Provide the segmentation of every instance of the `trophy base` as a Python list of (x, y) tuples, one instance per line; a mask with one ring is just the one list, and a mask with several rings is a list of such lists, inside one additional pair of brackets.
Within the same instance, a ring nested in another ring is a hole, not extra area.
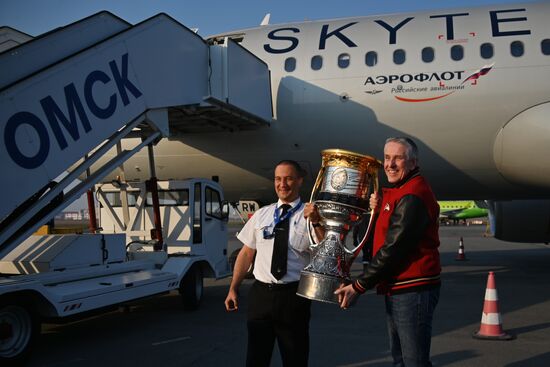
[(340, 286), (345, 281), (341, 278), (333, 276), (306, 271), (302, 271), (298, 287), (296, 294), (302, 297), (317, 301), (338, 304), (338, 297), (334, 293)]

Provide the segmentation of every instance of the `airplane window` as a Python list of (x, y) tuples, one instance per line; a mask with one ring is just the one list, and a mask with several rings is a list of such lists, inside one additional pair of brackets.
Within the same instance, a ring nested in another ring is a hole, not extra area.
[(394, 51), (393, 56), (393, 60), (395, 64), (400, 65), (404, 63), (405, 61), (405, 51), (402, 49), (398, 49)]
[(296, 60), (294, 57), (290, 57), (285, 60), (284, 68), (286, 72), (292, 72), (295, 70), (296, 66)]
[(338, 55), (338, 66), (341, 68), (346, 68), (349, 66), (350, 62), (350, 58), (349, 54), (345, 53)]
[(510, 48), (511, 54), (515, 57), (520, 57), (523, 55), (524, 51), (524, 47), (522, 42), (520, 41), (515, 41), (511, 43)]
[(425, 63), (429, 63), (433, 61), (434, 59), (434, 49), (430, 47), (426, 47), (422, 49), (422, 59)]
[(456, 45), (452, 47), (451, 48), (451, 57), (454, 61), (458, 61), (464, 58), (464, 50), (462, 46), (460, 45)]
[(365, 62), (367, 66), (371, 67), (376, 65), (377, 63), (377, 53), (373, 51), (370, 51), (366, 53), (365, 58)]
[(483, 43), (480, 47), (480, 51), (481, 57), (485, 59), (489, 59), (493, 57), (494, 53), (493, 45), (490, 43)]
[(550, 39), (544, 39), (541, 43), (541, 50), (544, 55), (550, 55)]
[(313, 56), (311, 60), (311, 68), (314, 70), (320, 70), (322, 67), (323, 60), (321, 56), (319, 55), (315, 55), (317, 56)]

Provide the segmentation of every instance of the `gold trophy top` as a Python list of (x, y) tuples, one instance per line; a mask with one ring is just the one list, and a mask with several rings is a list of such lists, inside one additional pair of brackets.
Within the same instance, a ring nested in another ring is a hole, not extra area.
[(355, 169), (363, 172), (367, 171), (369, 173), (378, 169), (383, 165), (374, 157), (353, 152), (341, 149), (326, 149), (321, 152), (322, 158), (322, 166), (324, 167), (329, 166), (346, 167)]

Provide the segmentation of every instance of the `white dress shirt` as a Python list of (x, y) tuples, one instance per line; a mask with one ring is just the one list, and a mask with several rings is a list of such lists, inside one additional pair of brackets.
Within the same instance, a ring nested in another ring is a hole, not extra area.
[[(274, 238), (264, 238), (264, 232), (269, 234), (273, 233), (274, 225), (274, 216), (275, 210), (279, 210), (279, 216), (281, 216), (281, 206), (283, 203), (280, 199), (278, 202), (261, 208), (252, 216), (239, 233), (237, 237), (244, 245), (256, 250), (256, 256), (253, 274), (256, 279), (264, 283), (288, 283), (300, 280), (300, 272), (310, 261), (309, 242), (306, 226), (306, 220), (303, 214), (304, 208), (304, 204), (290, 217), (289, 234), (289, 241), (287, 263), (287, 273), (278, 281), (271, 273), (271, 264), (274, 242)], [(300, 198), (289, 204), (294, 208), (300, 203)]]

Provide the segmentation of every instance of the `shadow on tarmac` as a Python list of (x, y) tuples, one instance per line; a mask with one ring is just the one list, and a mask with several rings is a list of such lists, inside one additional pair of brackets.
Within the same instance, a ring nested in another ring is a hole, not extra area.
[[(441, 255), (443, 268), (443, 283), (440, 303), (435, 312), (432, 346), (432, 360), (435, 366), (548, 366), (550, 359), (548, 344), (550, 337), (550, 293), (545, 291), (550, 280), (550, 250), (542, 245), (505, 243), (491, 238), (481, 238), (482, 229), (453, 228), (442, 231)], [(63, 325), (44, 325), (42, 335), (30, 361), (29, 366), (96, 366), (143, 365), (219, 367), (243, 366), (245, 361), (247, 295), (252, 281), (245, 281), (241, 289), (239, 312), (227, 313), (223, 305), (230, 279), (218, 280), (207, 280), (202, 304), (198, 311), (183, 312), (179, 295), (174, 293), (132, 303), (126, 312), (120, 310), (77, 322)], [(372, 294), (367, 294), (360, 297), (355, 307), (341, 311), (337, 305), (314, 302), (312, 307), (310, 366), (364, 366), (375, 367), (389, 365), (391, 361), (387, 339), (383, 297)], [(481, 341), (471, 338), (472, 333), (479, 328), (482, 313), (488, 271), (495, 272), (500, 307), (505, 331), (517, 336), (517, 340), (505, 342)], [(458, 242), (456, 235), (464, 236), (467, 261), (455, 261)], [(282, 366), (276, 349), (273, 354), (273, 367)], [(351, 274), (357, 276), (361, 271), (361, 264), (355, 262)]]

